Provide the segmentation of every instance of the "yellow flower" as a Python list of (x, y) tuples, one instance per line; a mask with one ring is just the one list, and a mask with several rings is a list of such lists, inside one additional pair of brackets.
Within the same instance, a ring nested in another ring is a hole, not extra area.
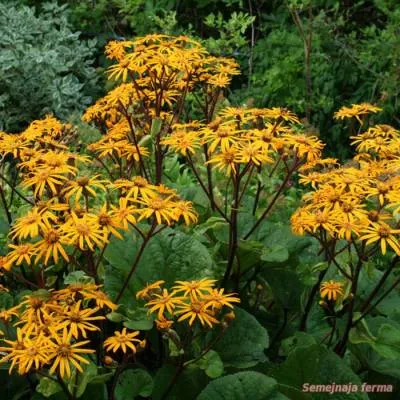
[(184, 297), (190, 296), (192, 298), (197, 300), (198, 298), (203, 296), (206, 294), (212, 293), (214, 284), (215, 284), (216, 280), (208, 279), (204, 278), (200, 280), (186, 281), (176, 281), (177, 285), (172, 287), (176, 293), (183, 293)]
[(150, 218), (154, 215), (158, 224), (166, 223), (170, 226), (176, 219), (176, 213), (175, 206), (171, 198), (175, 196), (171, 195), (166, 198), (158, 197), (149, 198), (145, 198), (136, 201), (144, 207), (139, 209), (138, 208), (139, 217), (139, 221)]
[(164, 317), (162, 317), (155, 320), (155, 321), (157, 329), (162, 331), (170, 329), (174, 323), (174, 321), (172, 320), (170, 320)]
[(251, 163), (257, 166), (268, 163), (272, 163), (273, 159), (269, 157), (267, 152), (257, 143), (245, 142), (247, 143), (238, 143), (236, 146), (237, 150), (236, 161), (244, 164)]
[(119, 200), (119, 207), (113, 206), (112, 204), (112, 214), (118, 221), (121, 226), (124, 230), (129, 230), (129, 224), (134, 225), (136, 224), (136, 219), (135, 214), (139, 213), (138, 212), (138, 208), (128, 204), (129, 199), (122, 196)]
[(60, 253), (63, 258), (68, 262), (69, 258), (63, 246), (68, 243), (67, 239), (61, 235), (59, 229), (55, 228), (45, 228), (42, 235), (43, 239), (36, 243), (35, 246), (37, 253), (35, 260), (35, 264), (38, 263), (44, 256), (44, 264), (49, 264), (47, 263), (51, 255), (55, 262), (58, 263)]
[(231, 146), (239, 140), (240, 140), (240, 136), (239, 136), (242, 131), (238, 131), (232, 124), (227, 126), (220, 126), (215, 130), (208, 128), (202, 129), (202, 135), (204, 142), (209, 143), (209, 147), (208, 150), (210, 154), (215, 152), (217, 148), (223, 152), (229, 150)]
[(26, 336), (22, 339), (23, 345), (23, 349), (19, 350), (20, 349), (15, 350), (13, 358), (13, 361), (18, 364), (18, 374), (25, 374), (31, 371), (33, 368), (37, 370), (39, 369), (48, 362), (49, 350), (47, 338), (40, 336), (32, 337)]
[(135, 331), (127, 334), (127, 328), (123, 328), (121, 332), (119, 331), (115, 331), (113, 336), (107, 338), (104, 342), (104, 346), (107, 351), (111, 351), (115, 353), (120, 349), (125, 353), (127, 352), (127, 349), (131, 349), (132, 353), (136, 353), (137, 349), (134, 343), (143, 343), (141, 340), (136, 338), (140, 333), (139, 331)]
[(29, 211), (23, 216), (17, 219), (14, 225), (11, 230), (11, 235), (12, 239), (25, 239), (29, 237), (33, 238), (38, 236), (40, 232), (44, 230), (49, 228), (51, 224), (57, 220), (56, 216), (50, 212), (42, 209), (42, 211), (39, 207), (35, 207)]
[(237, 149), (234, 147), (230, 147), (219, 154), (212, 156), (206, 164), (215, 164), (218, 169), (222, 170), (226, 170), (226, 175), (229, 176), (232, 172), (236, 172), (236, 163)]
[(198, 219), (197, 215), (194, 211), (192, 206), (192, 202), (188, 201), (182, 201), (184, 200), (180, 201), (174, 202), (175, 213), (177, 222), (182, 216), (184, 220), (186, 225), (189, 225), (198, 221)]
[(85, 348), (81, 348), (90, 342), (88, 340), (76, 342), (72, 340), (72, 331), (68, 331), (67, 329), (63, 329), (62, 337), (55, 333), (54, 332), (49, 341), (49, 348), (48, 352), (49, 362), (53, 362), (49, 371), (52, 375), (57, 370), (62, 378), (71, 376), (71, 365), (75, 367), (82, 374), (83, 370), (80, 363), (89, 364), (89, 361), (82, 356), (82, 354), (87, 354), (94, 353), (95, 350)]
[(224, 294), (224, 289), (222, 288), (220, 289), (214, 289), (208, 294), (204, 295), (203, 299), (206, 301), (207, 306), (211, 305), (212, 308), (220, 309), (224, 306), (226, 306), (233, 309), (233, 305), (230, 303), (240, 303), (240, 299), (234, 293)]
[(219, 322), (214, 316), (213, 311), (208, 308), (212, 306), (202, 301), (198, 301), (193, 299), (190, 303), (179, 306), (179, 310), (175, 312), (179, 315), (179, 314), (183, 314), (178, 318), (179, 323), (180, 322), (188, 318), (190, 327), (197, 320), (199, 320), (202, 326), (207, 325), (211, 328), (213, 327), (213, 324), (218, 324)]
[(101, 209), (97, 212), (95, 214), (97, 218), (97, 221), (99, 225), (103, 230), (106, 237), (110, 234), (112, 234), (118, 238), (123, 239), (122, 235), (118, 232), (116, 228), (120, 228), (120, 220), (113, 211), (107, 211), (107, 204), (104, 204)]
[(150, 314), (158, 311), (158, 318), (161, 319), (166, 311), (172, 315), (173, 315), (176, 305), (183, 303), (181, 297), (175, 297), (175, 292), (169, 293), (167, 289), (163, 289), (162, 294), (155, 293), (152, 300), (145, 304), (147, 308), (148, 306)]
[(330, 300), (336, 300), (338, 295), (343, 295), (343, 283), (330, 280), (331, 281), (326, 281), (321, 283), (320, 292), (321, 297), (323, 298), (327, 297), (329, 301)]
[(362, 124), (360, 117), (369, 113), (376, 113), (382, 110), (382, 109), (378, 107), (368, 103), (363, 103), (361, 104), (354, 104), (350, 107), (343, 106), (339, 111), (335, 112), (334, 117), (335, 119), (339, 119), (352, 118), (354, 117)]
[(75, 196), (75, 203), (79, 202), (80, 198), (83, 196), (91, 196), (96, 197), (97, 195), (94, 189), (96, 188), (101, 190), (106, 191), (104, 184), (108, 182), (102, 179), (98, 179), (99, 175), (96, 175), (92, 177), (87, 176), (83, 176), (78, 178), (74, 181), (69, 181), (67, 187), (63, 191), (68, 201), (72, 196)]
[(145, 288), (140, 291), (139, 290), (136, 294), (136, 298), (139, 299), (139, 298), (144, 299), (151, 297), (153, 291), (154, 292), (159, 292), (161, 288), (161, 284), (162, 285), (166, 282), (162, 280), (160, 280), (148, 285)]
[(29, 178), (24, 179), (21, 186), (28, 187), (34, 186), (34, 195), (39, 197), (43, 197), (44, 190), (49, 189), (53, 195), (57, 194), (67, 177), (56, 173), (52, 169), (48, 168), (49, 169), (39, 169), (31, 173)]
[(37, 250), (33, 244), (27, 243), (25, 244), (20, 244), (16, 245), (12, 244), (7, 245), (13, 250), (7, 254), (7, 262), (4, 268), (10, 270), (12, 265), (17, 265), (17, 266), (21, 265), (25, 261), (29, 265), (31, 265), (31, 257), (36, 254)]
[(72, 337), (77, 339), (81, 334), (85, 339), (87, 336), (85, 331), (95, 331), (100, 330), (98, 326), (93, 325), (92, 321), (104, 320), (106, 318), (102, 316), (92, 316), (97, 313), (99, 309), (98, 307), (89, 309), (81, 309), (81, 299), (73, 306), (69, 308), (71, 309), (65, 311), (61, 317), (61, 322), (63, 322), (65, 327), (71, 331)]
[(117, 309), (118, 305), (114, 304), (109, 298), (106, 293), (103, 292), (99, 290), (98, 291), (84, 292), (84, 295), (83, 293), (85, 299), (91, 299), (95, 300), (97, 307), (103, 308), (107, 307), (111, 310), (113, 311)]
[(169, 146), (172, 150), (185, 156), (189, 153), (194, 154), (197, 148), (200, 147), (200, 142), (199, 137), (197, 132), (193, 131), (176, 131), (167, 137), (162, 140), (162, 144)]
[(400, 233), (400, 229), (393, 229), (387, 224), (383, 222), (377, 223), (372, 221), (370, 226), (362, 230), (363, 236), (360, 237), (360, 240), (366, 241), (366, 245), (368, 245), (379, 241), (381, 249), (383, 255), (386, 254), (387, 245), (394, 250), (396, 254), (400, 256), (400, 245), (398, 239), (393, 235)]
[(92, 251), (94, 251), (94, 244), (101, 248), (108, 242), (107, 236), (101, 226), (98, 224), (96, 216), (89, 214), (84, 214), (80, 219), (73, 211), (70, 218), (61, 227), (61, 231), (69, 241), (69, 243), (77, 246), (82, 250), (86, 250), (86, 246)]
[[(125, 182), (125, 196), (129, 199), (136, 199), (140, 197), (152, 197), (154, 194), (155, 187), (148, 183), (146, 179), (140, 176), (136, 176)], [(114, 187), (119, 188), (118, 181), (113, 182)]]

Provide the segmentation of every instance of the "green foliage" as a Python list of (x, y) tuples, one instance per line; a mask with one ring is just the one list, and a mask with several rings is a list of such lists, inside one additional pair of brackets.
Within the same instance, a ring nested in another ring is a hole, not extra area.
[(53, 113), (60, 117), (65, 118), (73, 111), (80, 111), (92, 101), (91, 95), (96, 94), (95, 86), (97, 78), (92, 64), (96, 40), (81, 41), (78, 33), (73, 32), (65, 8), (50, 4), (43, 6), (41, 13), (37, 15), (33, 8), (3, 2), (0, 7), (0, 129), (14, 131), (22, 128), (30, 121), (43, 116), (48, 113)]
[[(192, 236), (182, 232), (166, 229), (155, 237), (146, 248), (137, 268), (135, 282), (131, 282), (123, 298), (127, 305), (134, 303), (134, 294), (147, 283), (162, 279), (168, 284), (172, 284), (176, 280), (191, 280), (206, 276), (213, 277), (214, 263), (206, 247)], [(110, 265), (106, 267), (106, 289), (111, 298), (115, 298), (131, 268), (132, 261), (137, 253), (141, 240), (139, 236), (131, 234), (125, 234), (125, 241), (113, 237), (105, 252), (105, 258)]]
[(144, 370), (140, 369), (129, 369), (122, 372), (117, 379), (117, 383), (115, 391), (115, 399), (117, 400), (134, 399), (138, 397), (149, 397), (153, 390), (153, 380), (150, 374)]
[(257, 372), (240, 372), (235, 374), (226, 376), (218, 379), (210, 383), (201, 393), (196, 400), (243, 400), (247, 399), (258, 400), (285, 400), (287, 397), (278, 392), (277, 382), (273, 379)]
[(236, 317), (214, 349), (219, 353), (219, 354), (225, 365), (237, 368), (248, 368), (266, 360), (264, 350), (269, 346), (269, 339), (267, 331), (260, 324), (255, 317), (240, 308), (236, 308)]
[[(313, 344), (308, 346), (301, 346), (297, 345), (295, 349), (289, 353), (288, 357), (282, 365), (274, 368), (270, 371), (270, 375), (277, 380), (281, 391), (285, 394), (292, 400), (303, 400), (310, 399), (323, 400), (327, 398), (327, 393), (317, 393), (309, 394), (302, 391), (304, 383), (316, 383), (322, 385), (327, 385), (333, 382), (339, 385), (351, 383), (355, 385), (361, 385), (361, 380), (346, 363), (346, 362), (330, 350), (323, 346), (317, 344)], [(368, 399), (367, 394), (358, 391), (349, 393), (337, 393), (329, 394), (329, 398), (338, 399), (364, 400)]]

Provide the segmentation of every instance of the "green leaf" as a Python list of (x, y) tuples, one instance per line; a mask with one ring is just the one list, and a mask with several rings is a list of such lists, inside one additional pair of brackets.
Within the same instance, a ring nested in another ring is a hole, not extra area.
[(133, 399), (138, 396), (145, 397), (149, 397), (153, 390), (153, 380), (150, 374), (146, 371), (142, 369), (131, 369), (123, 371), (118, 377), (117, 384), (115, 390), (115, 399), (120, 400)]
[(309, 384), (328, 385), (333, 383), (340, 384), (348, 384), (361, 385), (361, 380), (346, 363), (343, 359), (324, 346), (316, 344), (308, 346), (304, 346), (296, 348), (290, 352), (285, 362), (278, 366), (271, 369), (270, 375), (275, 378), (280, 386), (280, 390), (292, 400), (326, 400), (327, 398), (337, 400), (341, 399), (345, 400), (367, 400), (368, 396), (360, 391), (347, 393), (343, 393), (336, 392), (332, 394), (322, 393), (307, 393), (303, 391), (303, 384)]
[[(176, 380), (174, 385), (167, 398), (169, 400), (182, 400), (182, 396), (184, 393), (184, 400), (194, 400), (199, 393), (202, 391), (209, 381), (209, 379), (204, 372), (197, 365), (189, 364), (183, 371)], [(176, 366), (174, 365), (164, 364), (162, 368), (157, 371), (154, 382), (154, 390), (152, 394), (152, 400), (161, 400), (168, 389), (171, 382), (174, 378), (176, 371)]]
[[(144, 251), (135, 273), (132, 277), (120, 303), (132, 306), (136, 305), (135, 293), (148, 283), (161, 279), (165, 281), (167, 285), (173, 284), (175, 280), (190, 280), (205, 277), (213, 277), (214, 263), (206, 247), (198, 240), (191, 235), (167, 229), (152, 239)], [(141, 241), (135, 233), (126, 233), (123, 241), (113, 237), (105, 252), (105, 258), (111, 264), (106, 269), (105, 289), (109, 296), (114, 299), (125, 281), (133, 263)]]
[(267, 262), (276, 263), (281, 263), (287, 261), (289, 258), (289, 252), (288, 250), (285, 246), (277, 244), (269, 248), (264, 248), (262, 252), (261, 259), (262, 260)]
[(153, 138), (159, 134), (161, 130), (163, 120), (159, 118), (156, 118), (152, 120), (152, 123), (150, 133), (151, 137), (153, 137)]
[[(97, 366), (93, 363), (92, 362), (83, 367), (83, 373), (79, 373), (78, 375), (78, 382), (76, 390), (76, 397), (81, 397), (84, 393), (90, 381), (94, 379), (97, 375)], [(71, 385), (69, 385), (70, 390), (72, 389)], [(76, 370), (75, 373), (78, 373)]]
[(51, 379), (45, 377), (41, 377), (39, 383), (36, 388), (37, 392), (41, 393), (44, 397), (49, 397), (56, 393), (63, 391), (61, 387), (58, 383)]
[(259, 323), (256, 318), (244, 310), (235, 306), (235, 311), (236, 317), (231, 324), (226, 330), (221, 338), (214, 347), (214, 350), (217, 351), (223, 361), (225, 366), (232, 366), (238, 368), (248, 368), (256, 365), (260, 362), (266, 359), (264, 351), (269, 345), (269, 339), (267, 331)]
[(257, 372), (249, 371), (245, 371), (219, 378), (211, 382), (200, 394), (197, 398), (197, 400), (247, 400), (283, 400), (288, 398), (277, 391), (278, 388), (276, 380)]
[(300, 347), (308, 347), (312, 345), (317, 343), (315, 338), (309, 334), (308, 334), (304, 332), (296, 332), (294, 335), (283, 340), (281, 344), (280, 354), (282, 355), (286, 355), (286, 356), (293, 350)]
[(204, 370), (207, 376), (214, 379), (222, 375), (224, 371), (224, 366), (222, 361), (219, 355), (216, 351), (211, 350), (204, 355), (201, 359), (196, 362), (200, 369)]
[(127, 318), (123, 325), (131, 329), (138, 330), (148, 330), (152, 329), (153, 325), (153, 317), (149, 314), (147, 309), (143, 307), (136, 307), (132, 309), (127, 309), (126, 312)]
[(108, 381), (114, 374), (113, 372), (108, 372), (110, 373), (106, 373), (94, 376), (90, 381), (91, 386), (92, 385), (104, 383)]
[(304, 288), (304, 284), (302, 283), (298, 274), (292, 265), (284, 264), (284, 266), (274, 266), (264, 268), (261, 272), (262, 275), (268, 283), (271, 288), (275, 298), (284, 308), (296, 310), (300, 310), (300, 301)]
[(106, 317), (109, 321), (116, 323), (122, 322), (125, 318), (124, 315), (121, 314), (116, 312), (111, 312), (107, 314)]
[(123, 325), (128, 328), (134, 330), (140, 330), (142, 331), (151, 330), (153, 326), (153, 321), (149, 319), (145, 320), (127, 320), (123, 322)]

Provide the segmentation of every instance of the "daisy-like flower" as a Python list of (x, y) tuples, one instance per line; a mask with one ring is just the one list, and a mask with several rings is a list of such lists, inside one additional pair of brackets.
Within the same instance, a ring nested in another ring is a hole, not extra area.
[(7, 255), (7, 261), (4, 267), (5, 269), (10, 270), (13, 264), (18, 266), (25, 262), (29, 265), (31, 265), (31, 258), (36, 254), (37, 250), (34, 245), (30, 243), (20, 244), (16, 245), (12, 244), (7, 245), (12, 249)]
[(189, 319), (189, 325), (192, 326), (195, 321), (199, 320), (202, 326), (208, 325), (211, 329), (214, 324), (218, 324), (219, 322), (215, 317), (213, 312), (214, 311), (210, 310), (211, 304), (207, 304), (206, 302), (193, 299), (189, 304), (179, 305), (179, 308), (176, 312), (177, 315), (181, 315), (178, 319), (179, 322), (184, 320)]
[(273, 159), (269, 157), (262, 147), (256, 143), (247, 142), (245, 143), (239, 143), (236, 145), (237, 149), (236, 161), (243, 164), (251, 163), (257, 166), (268, 163), (272, 163)]
[(107, 236), (102, 228), (99, 224), (95, 215), (89, 214), (85, 214), (81, 217), (78, 217), (73, 211), (70, 218), (61, 226), (60, 230), (71, 245), (72, 244), (78, 246), (81, 250), (85, 250), (87, 246), (93, 252), (95, 244), (101, 249), (108, 241)]
[(113, 311), (117, 309), (118, 305), (114, 304), (109, 298), (107, 294), (102, 291), (98, 290), (96, 291), (84, 292), (84, 298), (86, 299), (90, 299), (95, 300), (96, 304), (96, 306), (100, 308), (104, 308), (106, 307)]
[(162, 331), (166, 331), (172, 327), (174, 323), (174, 321), (172, 320), (170, 320), (164, 317), (162, 317), (155, 320), (155, 321), (157, 329)]
[(87, 336), (87, 331), (98, 331), (99, 327), (93, 324), (93, 321), (103, 320), (106, 318), (103, 316), (93, 315), (100, 311), (98, 307), (87, 309), (81, 309), (81, 300), (80, 300), (68, 310), (64, 311), (62, 316), (60, 318), (61, 322), (63, 322), (65, 327), (69, 330), (74, 338), (78, 339), (81, 334), (85, 339)]
[(162, 140), (162, 144), (167, 145), (174, 151), (181, 154), (185, 156), (189, 153), (195, 154), (196, 149), (200, 147), (200, 142), (199, 137), (197, 132), (193, 131), (186, 132), (184, 131), (177, 131)]
[(128, 230), (130, 225), (135, 225), (137, 221), (136, 218), (138, 211), (137, 207), (133, 206), (129, 204), (129, 199), (125, 197), (120, 197), (118, 206), (111, 206), (112, 210), (112, 214), (118, 221), (120, 225), (124, 230)]
[(214, 153), (217, 148), (223, 152), (227, 150), (240, 139), (240, 132), (235, 129), (234, 124), (229, 126), (222, 126), (215, 130), (209, 128), (205, 128), (202, 132), (204, 142), (209, 143), (209, 146), (208, 150), (210, 154)]
[(191, 225), (189, 224), (197, 223), (198, 219), (197, 215), (193, 209), (192, 204), (192, 202), (188, 201), (181, 200), (181, 201), (174, 202), (176, 218), (177, 222), (182, 216), (184, 220), (186, 225)]
[(45, 189), (49, 189), (53, 195), (57, 194), (63, 184), (67, 179), (67, 177), (63, 175), (55, 173), (53, 169), (47, 168), (49, 169), (39, 169), (31, 173), (29, 178), (24, 179), (22, 183), (22, 187), (34, 187), (34, 193), (35, 197), (43, 197)]
[(52, 364), (49, 371), (52, 374), (57, 371), (62, 378), (71, 376), (71, 366), (74, 366), (81, 374), (83, 370), (80, 363), (89, 364), (89, 360), (81, 356), (84, 354), (90, 354), (95, 352), (95, 350), (81, 347), (88, 344), (90, 340), (78, 341), (73, 341), (73, 337), (72, 332), (64, 328), (61, 336), (54, 332), (49, 341), (48, 356), (49, 360)]
[(136, 201), (144, 207), (138, 209), (139, 217), (139, 221), (150, 218), (154, 215), (158, 224), (162, 224), (165, 223), (169, 225), (173, 224), (176, 219), (176, 215), (175, 204), (171, 199), (175, 196), (171, 195), (166, 198), (158, 197), (148, 198), (144, 198)]
[(11, 239), (25, 239), (28, 237), (34, 238), (38, 236), (40, 232), (47, 228), (57, 220), (56, 216), (50, 212), (45, 210), (41, 210), (39, 207), (35, 207), (23, 216), (17, 219), (14, 225), (11, 230)]
[(161, 292), (161, 286), (166, 282), (162, 280), (158, 280), (160, 281), (153, 282), (152, 284), (148, 284), (145, 288), (140, 291), (139, 290), (136, 294), (136, 298), (139, 299), (145, 299), (150, 298), (153, 292)]
[(215, 164), (218, 169), (226, 171), (226, 175), (229, 176), (232, 172), (236, 172), (236, 167), (237, 159), (236, 161), (237, 154), (237, 150), (235, 147), (231, 147), (218, 154), (212, 156), (205, 164)]
[(94, 213), (96, 215), (98, 224), (103, 230), (106, 237), (110, 234), (112, 234), (118, 238), (122, 240), (123, 239), (122, 235), (118, 232), (117, 228), (120, 228), (120, 221), (118, 217), (114, 213), (112, 210), (107, 210), (107, 204), (104, 204), (101, 209)]
[(204, 295), (203, 299), (206, 301), (206, 305), (216, 309), (221, 309), (224, 305), (230, 308), (234, 308), (233, 307), (232, 303), (240, 303), (240, 299), (235, 295), (237, 294), (231, 293), (225, 294), (223, 288), (219, 289), (214, 289), (208, 294)]
[(320, 290), (320, 294), (322, 298), (323, 298), (327, 297), (329, 301), (330, 300), (336, 300), (338, 296), (339, 295), (343, 295), (343, 283), (331, 280), (330, 281), (326, 281), (321, 283)]
[[(129, 186), (127, 190), (126, 197), (129, 199), (137, 199), (139, 196), (143, 198), (150, 197), (154, 195), (154, 186), (148, 183), (148, 181), (144, 178), (140, 176), (137, 176), (132, 178), (129, 182)], [(116, 186), (114, 181), (114, 185)]]
[(182, 298), (175, 296), (175, 292), (169, 293), (167, 289), (163, 289), (162, 294), (155, 293), (152, 300), (145, 304), (149, 309), (149, 313), (153, 313), (157, 312), (159, 319), (163, 317), (166, 311), (173, 316), (176, 305), (183, 304)]
[(43, 239), (36, 243), (35, 246), (37, 253), (35, 260), (35, 264), (38, 263), (44, 256), (44, 264), (48, 265), (47, 264), (51, 256), (54, 259), (55, 263), (58, 263), (59, 257), (59, 253), (68, 263), (69, 258), (63, 246), (67, 244), (68, 240), (60, 233), (59, 229), (55, 228), (46, 227), (43, 231)]
[(96, 197), (97, 195), (95, 189), (99, 189), (106, 192), (105, 184), (107, 184), (107, 180), (99, 179), (99, 175), (92, 176), (94, 177), (84, 176), (80, 177), (73, 181), (69, 181), (66, 188), (63, 191), (68, 201), (72, 196), (75, 196), (75, 201), (77, 204), (82, 196), (91, 196)]
[(200, 280), (186, 281), (176, 281), (177, 285), (172, 287), (175, 293), (183, 293), (183, 297), (189, 297), (197, 300), (198, 298), (208, 294), (212, 293), (214, 284), (215, 284), (216, 280), (208, 279), (204, 278)]
[(337, 111), (334, 115), (334, 119), (340, 119), (351, 118), (355, 117), (361, 125), (362, 121), (360, 117), (366, 115), (370, 113), (376, 113), (382, 110), (382, 109), (369, 103), (363, 103), (361, 104), (354, 104), (350, 107), (344, 106)]
[(27, 373), (34, 369), (38, 370), (39, 369), (48, 362), (49, 355), (48, 351), (49, 347), (47, 338), (40, 336), (23, 336), (21, 342), (21, 343), (16, 346), (9, 356), (12, 361), (10, 372), (11, 372), (16, 363), (18, 366), (18, 373), (22, 375)]
[(127, 328), (123, 328), (122, 331), (115, 331), (113, 336), (107, 338), (104, 342), (104, 346), (107, 351), (116, 353), (120, 348), (125, 354), (129, 348), (133, 353), (137, 353), (137, 348), (135, 344), (136, 343), (143, 347), (144, 347), (145, 343), (136, 337), (141, 333), (139, 331), (135, 331), (128, 333)]
[(396, 254), (400, 256), (400, 244), (398, 239), (393, 235), (400, 233), (400, 229), (394, 229), (386, 223), (382, 222), (379, 223), (375, 222), (371, 222), (370, 226), (362, 230), (363, 235), (359, 239), (366, 242), (366, 246), (367, 245), (377, 242), (381, 243), (380, 244), (382, 255), (386, 254), (388, 245)]

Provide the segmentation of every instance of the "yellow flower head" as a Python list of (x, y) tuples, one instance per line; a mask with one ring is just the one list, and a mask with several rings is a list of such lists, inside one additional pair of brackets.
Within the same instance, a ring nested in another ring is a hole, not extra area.
[(320, 290), (320, 294), (322, 298), (328, 297), (327, 298), (328, 300), (332, 300), (336, 301), (338, 295), (343, 295), (343, 283), (331, 280), (330, 281), (326, 281), (321, 283)]

